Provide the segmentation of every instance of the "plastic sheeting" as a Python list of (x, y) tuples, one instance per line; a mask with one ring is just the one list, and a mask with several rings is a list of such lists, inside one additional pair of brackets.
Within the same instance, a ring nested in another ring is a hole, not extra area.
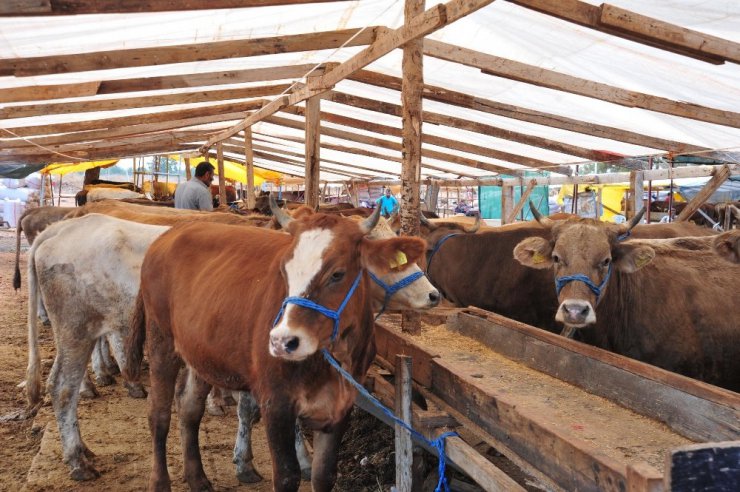
[(41, 171), (43, 174), (53, 174), (64, 175), (75, 172), (81, 172), (98, 167), (103, 168), (107, 168), (115, 165), (119, 160), (106, 160), (104, 161), (91, 161), (75, 163), (52, 163), (45, 166)]
[[(625, 89), (729, 111), (740, 111), (740, 67), (732, 62), (717, 66), (612, 36), (529, 10), (510, 2), (500, 0), (433, 34), (430, 38)], [(181, 12), (16, 18), (0, 18), (0, 59), (250, 38), (379, 25), (398, 27), (403, 21), (403, 2), (388, 0)], [(713, 149), (740, 149), (740, 129), (722, 126), (611, 103), (484, 74), (478, 70), (425, 56), (424, 60), (424, 82), (500, 102)], [(342, 62), (362, 48), (346, 48), (223, 60), (30, 77), (0, 77), (0, 88), (254, 68), (303, 63)], [(736, 0), (611, 0), (612, 5), (732, 41), (740, 42), (740, 3)], [(424, 109), (589, 148), (630, 156), (658, 154), (661, 150), (586, 135), (428, 101)], [(454, 128), (425, 124), (425, 133), (560, 164), (583, 162), (583, 158)], [(379, 177), (398, 176), (401, 164), (325, 149), (322, 158), (378, 169), (368, 174)], [(150, 108), (81, 115), (50, 115), (0, 122), (0, 127), (48, 123), (152, 112)], [(401, 98), (397, 92), (345, 80), (335, 89), (398, 104)], [(399, 118), (324, 102), (322, 106), (338, 113), (401, 128)], [(425, 161), (449, 171), (423, 169), (423, 177), (455, 178), (462, 172), (476, 177), (492, 173), (429, 159)], [(367, 68), (396, 76), (401, 76), (401, 52), (396, 50)], [(424, 145), (429, 148), (512, 169), (522, 168), (514, 163)], [(261, 123), (253, 129), (270, 135), (295, 134), (284, 128)], [(302, 170), (261, 159), (261, 166), (301, 176)], [(321, 180), (342, 180), (348, 177), (322, 169)], [(174, 110), (188, 106), (178, 105), (159, 109)], [(283, 144), (293, 149), (302, 149), (301, 145)], [(427, 1), (427, 8), (439, 2)]]

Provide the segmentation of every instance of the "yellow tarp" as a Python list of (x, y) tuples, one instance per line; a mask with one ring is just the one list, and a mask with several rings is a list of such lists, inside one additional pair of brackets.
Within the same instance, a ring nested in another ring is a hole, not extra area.
[(74, 172), (82, 172), (96, 167), (107, 168), (116, 164), (119, 160), (107, 160), (103, 161), (92, 161), (73, 163), (53, 163), (49, 164), (39, 172), (42, 172), (40, 173), (63, 175)]
[[(236, 162), (224, 160), (224, 170), (226, 178), (232, 180), (245, 184), (247, 183), (246, 170), (245, 166)], [(266, 181), (276, 184), (280, 184), (282, 176), (280, 173), (263, 169), (254, 166), (254, 182), (255, 186), (259, 186)], [(205, 158), (191, 159), (191, 171), (194, 172), (196, 166), (201, 162), (205, 161)], [(216, 169), (215, 173), (218, 175), (218, 166), (215, 159), (208, 160)], [(180, 155), (168, 155), (169, 158), (179, 160)]]
[[(603, 221), (614, 222), (614, 218), (618, 211), (623, 215), (623, 205), (622, 201), (629, 189), (629, 185), (619, 184), (593, 185), (579, 185), (579, 194), (587, 189), (593, 190), (598, 194), (600, 189), (601, 195), (602, 209), (603, 213), (599, 219)], [(560, 189), (557, 200), (559, 204), (563, 205), (563, 198), (566, 196), (572, 197), (573, 193), (573, 185), (563, 185)], [(680, 202), (685, 201), (674, 189), (674, 202)], [(658, 192), (658, 186), (654, 184), (654, 193)], [(567, 209), (566, 212), (571, 212)]]

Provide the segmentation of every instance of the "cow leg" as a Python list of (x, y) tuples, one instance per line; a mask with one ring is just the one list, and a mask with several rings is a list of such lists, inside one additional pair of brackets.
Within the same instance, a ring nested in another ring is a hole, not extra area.
[(167, 467), (166, 452), (167, 437), (170, 425), (172, 404), (174, 395), (176, 377), (181, 365), (181, 361), (175, 353), (172, 337), (164, 334), (157, 328), (151, 320), (147, 320), (147, 347), (150, 359), (150, 376), (149, 421), (150, 432), (152, 436), (153, 454), (152, 470), (149, 482), (149, 491), (170, 491), (171, 483)]
[(44, 299), (40, 299), (40, 302), (38, 302), (37, 313), (38, 318), (43, 322), (41, 323), (45, 326), (49, 326), (52, 324), (51, 323), (44, 305), (43, 300)]
[(184, 475), (191, 491), (212, 491), (213, 487), (207, 478), (203, 469), (198, 436), (199, 428), (205, 409), (205, 401), (212, 386), (198, 376), (192, 368), (188, 367), (182, 384), (178, 391), (178, 414), (180, 421), (181, 442), (184, 460)]
[[(117, 331), (112, 331), (107, 336), (108, 343), (119, 368), (124, 369), (128, 363), (125, 353), (125, 343), (122, 334)], [(132, 381), (124, 380), (124, 386), (128, 391), (129, 396), (133, 398), (146, 398), (147, 394), (145, 389), (140, 381)]]
[(86, 369), (80, 382), (79, 393), (80, 397), (84, 399), (92, 399), (100, 396)]
[(94, 346), (94, 340), (79, 339), (75, 341), (75, 347), (71, 350), (57, 337), (57, 352), (47, 385), (47, 389), (51, 397), (54, 410), (59, 429), (63, 453), (63, 460), (71, 469), (71, 477), (75, 480), (89, 480), (99, 477), (99, 473), (88, 460), (92, 455), (82, 440), (79, 429), (77, 410), (80, 386), (87, 373), (87, 364)]
[(216, 416), (224, 416), (226, 412), (225, 413), (226, 402), (222, 394), (223, 390), (217, 387), (213, 387), (207, 398), (207, 404), (206, 408), (209, 415)]
[(233, 462), (236, 466), (236, 476), (241, 483), (257, 483), (264, 479), (254, 467), (251, 437), (252, 426), (260, 419), (259, 406), (250, 392), (240, 392), (239, 395), (237, 411), (238, 419), (238, 428), (233, 455)]
[(95, 383), (100, 386), (106, 386), (114, 384), (115, 380), (106, 363), (106, 358), (110, 359), (108, 345), (105, 336), (102, 336), (97, 339), (92, 355), (92, 367), (95, 374)]
[(294, 492), (298, 490), (300, 483), (300, 468), (295, 451), (295, 421), (296, 417), (290, 401), (270, 399), (270, 404), (261, 408), (265, 423), (273, 466), (273, 491), (278, 492)]
[(348, 412), (346, 416), (335, 426), (331, 432), (315, 431), (313, 440), (314, 452), (311, 481), (312, 485), (312, 490), (315, 492), (331, 491), (336, 481), (338, 454), (340, 443), (350, 421), (351, 412)]
[(309, 452), (302, 432), (297, 421), (296, 422), (296, 428), (295, 449), (301, 472), (302, 480), (311, 481), (312, 458)]

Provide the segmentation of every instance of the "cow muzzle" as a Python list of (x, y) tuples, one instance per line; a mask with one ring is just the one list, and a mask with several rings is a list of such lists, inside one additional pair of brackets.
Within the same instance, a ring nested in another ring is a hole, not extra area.
[(269, 351), (272, 356), (288, 360), (299, 361), (304, 359), (315, 353), (319, 347), (315, 337), (310, 336), (300, 329), (289, 329), (279, 326), (270, 332), (269, 347)]
[(574, 328), (582, 328), (588, 325), (596, 322), (596, 318), (595, 311), (590, 302), (583, 300), (576, 299), (563, 301), (559, 307), (555, 319), (557, 321)]

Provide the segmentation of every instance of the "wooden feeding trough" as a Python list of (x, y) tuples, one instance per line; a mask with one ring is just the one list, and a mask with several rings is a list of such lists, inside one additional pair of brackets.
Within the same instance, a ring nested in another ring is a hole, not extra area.
[[(552, 489), (617, 491), (704, 490), (735, 490), (740, 478), (740, 395), (537, 329), (477, 308), (445, 310), (429, 319), (420, 336), (402, 334), (397, 317), (389, 316), (376, 324), (379, 371), (371, 372), (375, 393), (386, 403), (392, 404), (394, 387), (381, 376), (394, 368), (391, 362), (398, 353), (413, 357), (413, 380), (426, 405), (414, 405), (414, 425), (428, 436), (439, 435), (441, 426), (456, 427), (482, 439)], [(463, 439), (448, 441), (449, 457), (486, 490), (510, 489), (510, 485), (485, 458), (472, 459), (465, 432), (459, 432)], [(703, 488), (702, 481), (720, 483), (719, 488)]]

